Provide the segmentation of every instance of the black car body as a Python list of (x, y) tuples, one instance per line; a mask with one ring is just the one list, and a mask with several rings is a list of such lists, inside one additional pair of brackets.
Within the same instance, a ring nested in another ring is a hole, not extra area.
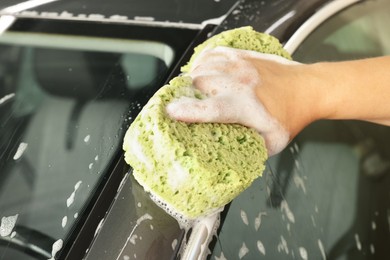
[[(154, 1), (65, 1), (35, 0), (23, 2), (8, 0), (0, 2), (0, 215), (1, 219), (0, 259), (175, 259), (179, 258), (198, 259), (205, 236), (183, 231), (175, 220), (154, 204), (131, 176), (131, 168), (124, 163), (121, 145), (124, 132), (143, 106), (156, 90), (179, 73), (178, 68), (188, 60), (194, 47), (212, 35), (225, 30), (248, 25), (259, 31), (268, 33), (278, 38), (297, 61), (306, 62), (360, 58), (390, 54), (390, 33), (384, 30), (390, 5), (386, 0), (367, 1), (343, 0), (292, 1), (288, 0)], [(390, 163), (389, 128), (362, 122), (321, 122), (309, 126), (280, 154), (269, 159), (264, 175), (222, 212), (219, 232), (210, 245), (212, 259), (387, 259), (390, 254)], [(192, 240), (198, 241), (185, 249), (185, 243)]]

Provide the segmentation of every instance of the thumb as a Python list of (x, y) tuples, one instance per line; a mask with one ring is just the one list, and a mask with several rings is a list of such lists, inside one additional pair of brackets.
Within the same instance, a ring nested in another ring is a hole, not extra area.
[(169, 116), (172, 118), (180, 121), (198, 123), (212, 122), (223, 123), (232, 123), (236, 122), (236, 111), (231, 108), (231, 104), (226, 99), (218, 97), (210, 97), (203, 100), (186, 97), (182, 97), (174, 101), (173, 101), (167, 105), (166, 110)]

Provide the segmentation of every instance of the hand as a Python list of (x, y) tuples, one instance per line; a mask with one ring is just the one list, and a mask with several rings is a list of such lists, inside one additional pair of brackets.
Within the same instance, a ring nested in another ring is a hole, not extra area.
[[(269, 76), (262, 78), (262, 71), (271, 75), (277, 81), (277, 75), (272, 75), (272, 72), (259, 69), (256, 63), (261, 60), (263, 69), (267, 65), (281, 65), (291, 67), (297, 63), (290, 61), (279, 56), (229, 48), (225, 47), (216, 47), (216, 48), (203, 51), (195, 61), (189, 73), (193, 80), (193, 85), (207, 95), (207, 98), (202, 100), (183, 97), (168, 104), (167, 111), (171, 117), (184, 122), (203, 122), (236, 123), (255, 129), (264, 137), (269, 155), (275, 154), (281, 151), (288, 143), (292, 136), (288, 129), (282, 124), (264, 104), (257, 93), (261, 93), (265, 87), (263, 83), (272, 80)], [(277, 91), (283, 91), (287, 86), (282, 86), (282, 88), (276, 88)], [(265, 86), (269, 89), (264, 93), (269, 93), (270, 86)], [(269, 97), (274, 98), (270, 92)], [(281, 105), (284, 101), (280, 100)]]

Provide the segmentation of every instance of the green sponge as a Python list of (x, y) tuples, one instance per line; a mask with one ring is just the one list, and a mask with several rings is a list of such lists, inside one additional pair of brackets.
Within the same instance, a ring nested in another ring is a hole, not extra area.
[(213, 48), (218, 46), (229, 47), (239, 49), (255, 51), (263, 53), (272, 54), (278, 55), (288, 59), (292, 59), (290, 55), (286, 50), (284, 50), (278, 39), (270, 35), (262, 33), (255, 31), (251, 26), (247, 26), (222, 32), (212, 37), (196, 47), (195, 46), (194, 52), (186, 66), (185, 64), (181, 69), (182, 72), (189, 72), (193, 62), (202, 50), (206, 48)]
[[(254, 130), (237, 124), (203, 123), (194, 123), (190, 124), (173, 120), (166, 114), (166, 107), (169, 102), (182, 96), (201, 99), (206, 97), (193, 87), (191, 78), (187, 76), (178, 76), (172, 80), (155, 93), (131, 125), (126, 133), (123, 146), (126, 162), (132, 166), (135, 179), (157, 200), (173, 213), (192, 219), (209, 214), (221, 208), (235, 198), (257, 178), (262, 175), (265, 168), (264, 164), (267, 158), (267, 152), (263, 138)], [(277, 40), (273, 37), (255, 32), (249, 26), (224, 32), (211, 38), (196, 48), (194, 56), (206, 46), (231, 46), (237, 48), (275, 53), (285, 57), (289, 57)], [(187, 71), (191, 65), (193, 57), (183, 71)]]

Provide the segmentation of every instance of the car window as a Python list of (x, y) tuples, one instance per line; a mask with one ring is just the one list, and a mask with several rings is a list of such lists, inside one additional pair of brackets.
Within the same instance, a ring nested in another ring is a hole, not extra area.
[[(388, 259), (390, 254), (388, 243), (390, 239), (390, 148), (388, 144), (390, 139), (390, 129), (386, 127), (363, 122), (345, 121), (320, 121), (307, 127), (282, 153), (269, 159), (263, 177), (254, 182), (253, 185), (232, 202), (216, 242), (211, 259)], [(303, 62), (311, 62), (327, 60), (343, 60), (389, 54), (390, 42), (390, 32), (387, 27), (389, 18), (390, 1), (363, 1), (363, 3), (352, 6), (330, 18), (315, 30), (301, 45), (294, 55), (295, 60)]]
[(107, 177), (114, 161), (118, 160), (121, 150), (123, 135), (129, 124), (149, 97), (166, 79), (175, 57), (175, 52), (171, 47), (164, 43), (154, 41), (44, 34), (45, 33), (7, 32), (0, 36), (0, 215), (1, 222), (0, 235), (0, 259), (48, 259), (60, 251), (82, 217), (89, 201)]

